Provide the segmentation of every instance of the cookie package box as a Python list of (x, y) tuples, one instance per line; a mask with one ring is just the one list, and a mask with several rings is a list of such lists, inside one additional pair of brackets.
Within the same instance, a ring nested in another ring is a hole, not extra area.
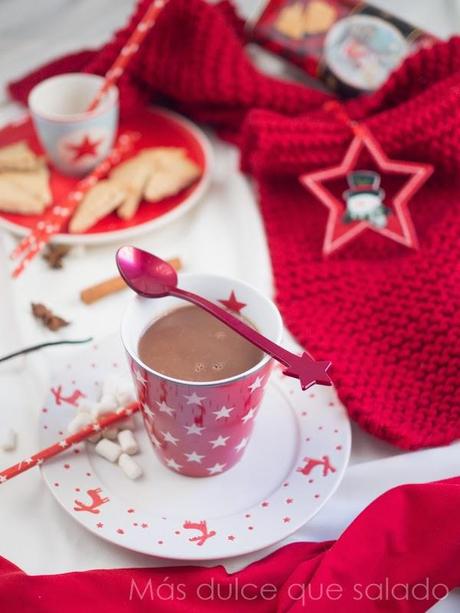
[(249, 38), (271, 52), (281, 56), (299, 66), (309, 74), (324, 81), (329, 89), (345, 97), (373, 91), (383, 84), (390, 72), (394, 69), (409, 55), (423, 46), (429, 46), (438, 41), (436, 37), (378, 8), (352, 0), (266, 0), (248, 22)]

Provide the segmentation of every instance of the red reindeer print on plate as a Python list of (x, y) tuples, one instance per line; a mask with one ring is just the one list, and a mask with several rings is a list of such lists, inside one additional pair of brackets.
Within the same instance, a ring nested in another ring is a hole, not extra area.
[(86, 396), (80, 389), (76, 389), (67, 396), (63, 395), (62, 385), (57, 386), (59, 387), (49, 389), (54, 397), (56, 404), (59, 406), (65, 403), (75, 407), (78, 406), (78, 401)]
[(330, 473), (336, 473), (336, 468), (331, 464), (328, 456), (324, 455), (321, 459), (317, 459), (306, 457), (304, 459), (305, 465), (302, 467), (300, 467), (296, 470), (304, 475), (309, 475), (313, 469), (319, 466), (323, 466), (322, 475), (326, 476)]
[(92, 513), (95, 514), (100, 514), (100, 506), (109, 502), (110, 498), (101, 496), (102, 491), (101, 488), (87, 490), (87, 494), (90, 498), (91, 501), (88, 505), (78, 500), (74, 500), (74, 511), (79, 512), (79, 511)]
[(210, 538), (216, 535), (216, 533), (214, 530), (208, 531), (207, 522), (204, 520), (197, 522), (193, 522), (189, 520), (184, 522), (182, 528), (196, 530), (201, 534), (191, 537), (188, 540), (195, 543), (199, 546), (201, 546)]

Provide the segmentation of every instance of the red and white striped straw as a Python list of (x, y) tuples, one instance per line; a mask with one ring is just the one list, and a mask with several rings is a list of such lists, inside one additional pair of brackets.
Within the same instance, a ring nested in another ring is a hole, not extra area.
[[(118, 163), (125, 148), (128, 144), (127, 136), (123, 135), (118, 140), (114, 149), (107, 159), (100, 164), (93, 172), (78, 183), (76, 189), (69, 194), (63, 203), (55, 205), (52, 208), (30, 233), (21, 242), (10, 255), (13, 260), (23, 255), (22, 259), (11, 275), (16, 279), (49, 241), (51, 237), (62, 229), (66, 221), (73, 213), (87, 191), (97, 181), (107, 174), (111, 167)], [(109, 90), (123, 74), (129, 62), (139, 49), (142, 42), (155, 23), (159, 14), (169, 0), (153, 0), (105, 76), (104, 83), (89, 106), (88, 111), (94, 110)]]
[(22, 258), (12, 273), (13, 278), (17, 278), (27, 266), (49, 241), (51, 237), (60, 231), (79, 205), (88, 190), (98, 181), (102, 178), (132, 150), (134, 144), (139, 137), (139, 133), (127, 133), (120, 135), (112, 151), (107, 158), (100, 163), (91, 173), (79, 181), (75, 189), (67, 195), (63, 202), (53, 205), (46, 215), (42, 218), (26, 237), (20, 242), (11, 254), (12, 259)]
[(142, 19), (141, 19), (125, 44), (109, 70), (106, 73), (104, 82), (87, 110), (92, 111), (97, 107), (112, 85), (114, 85), (123, 74), (132, 57), (137, 53), (142, 42), (155, 23), (160, 13), (168, 0), (153, 0)]
[(16, 476), (36, 466), (41, 465), (44, 461), (61, 453), (71, 447), (71, 446), (84, 440), (112, 424), (124, 419), (135, 413), (139, 409), (139, 405), (136, 401), (118, 409), (115, 413), (108, 414), (88, 425), (76, 433), (69, 436), (40, 451), (16, 464), (6, 469), (0, 471), (0, 485), (10, 480)]

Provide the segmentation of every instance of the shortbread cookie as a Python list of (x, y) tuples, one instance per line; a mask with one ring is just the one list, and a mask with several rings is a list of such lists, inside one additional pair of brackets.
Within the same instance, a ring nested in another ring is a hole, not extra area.
[(44, 212), (45, 203), (34, 195), (25, 189), (19, 184), (13, 181), (3, 174), (0, 174), (0, 210), (5, 212), (28, 215), (38, 215)]
[(146, 186), (144, 193), (145, 198), (151, 202), (156, 202), (168, 197), (176, 194), (196, 180), (201, 175), (201, 171), (198, 165), (189, 159), (183, 154), (179, 156), (174, 153), (160, 156), (162, 157), (157, 161), (157, 170), (154, 170)]
[(0, 148), (0, 171), (5, 171), (9, 170), (18, 171), (26, 171), (33, 170), (39, 167), (41, 163), (40, 159), (29, 147), (25, 141), (19, 141), (19, 142)]
[(143, 160), (152, 163), (162, 163), (167, 164), (176, 159), (187, 158), (186, 150), (179, 147), (154, 147), (144, 149), (139, 153), (138, 157)]
[(140, 155), (141, 158), (151, 161), (157, 169), (167, 170), (184, 177), (193, 175), (195, 180), (201, 172), (197, 164), (188, 158), (185, 149), (174, 147), (159, 147), (157, 148), (144, 150)]
[(304, 16), (304, 6), (302, 2), (297, 2), (283, 8), (280, 12), (274, 24), (275, 27), (280, 33), (289, 38), (298, 40), (304, 35), (304, 24), (303, 20)]
[(328, 2), (324, 0), (311, 0), (304, 13), (303, 24), (305, 33), (311, 35), (326, 32), (332, 27), (337, 18), (337, 9)]
[(136, 213), (138, 209), (143, 196), (143, 190), (137, 189), (127, 185), (124, 189), (125, 193), (125, 197), (123, 202), (117, 209), (117, 214), (119, 218), (125, 220), (129, 220), (133, 218)]
[(116, 182), (126, 194), (124, 202), (118, 207), (117, 212), (120, 218), (127, 220), (132, 218), (137, 211), (140, 202), (143, 196), (143, 192), (150, 175), (151, 169), (151, 164), (146, 160), (142, 160), (139, 155), (117, 166), (110, 174), (110, 180)]
[(47, 167), (43, 161), (35, 170), (24, 172), (18, 172), (12, 171), (1, 173), (0, 177), (5, 178), (16, 184), (42, 202), (45, 206), (51, 203), (52, 199), (52, 195), (49, 185), (49, 172)]
[(72, 218), (69, 225), (69, 231), (72, 233), (84, 232), (91, 227), (98, 221), (116, 209), (124, 201), (126, 194), (116, 183), (108, 180), (102, 180), (89, 190)]
[(281, 33), (287, 37), (294, 39), (300, 39), (305, 35), (312, 35), (325, 32), (330, 29), (337, 17), (337, 11), (334, 6), (324, 0), (312, 0), (307, 5), (303, 2), (298, 2), (285, 6), (280, 12), (275, 22), (275, 28)]

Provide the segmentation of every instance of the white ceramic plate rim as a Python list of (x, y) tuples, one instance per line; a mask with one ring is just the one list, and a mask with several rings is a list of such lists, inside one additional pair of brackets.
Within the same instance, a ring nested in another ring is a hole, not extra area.
[[(197, 139), (204, 153), (205, 165), (203, 175), (195, 186), (191, 194), (173, 209), (159, 217), (128, 228), (118, 230), (88, 234), (77, 234), (73, 235), (67, 233), (54, 235), (51, 242), (58, 242), (62, 244), (77, 245), (89, 245), (104, 244), (127, 239), (147, 233), (152, 230), (156, 230), (184, 215), (198, 203), (205, 193), (209, 186), (214, 160), (212, 147), (208, 138), (200, 128), (184, 117), (172, 111), (154, 106), (149, 108), (159, 114), (167, 117), (182, 125)], [(30, 233), (30, 229), (8, 220), (0, 216), (0, 226), (19, 236), (25, 236)]]

